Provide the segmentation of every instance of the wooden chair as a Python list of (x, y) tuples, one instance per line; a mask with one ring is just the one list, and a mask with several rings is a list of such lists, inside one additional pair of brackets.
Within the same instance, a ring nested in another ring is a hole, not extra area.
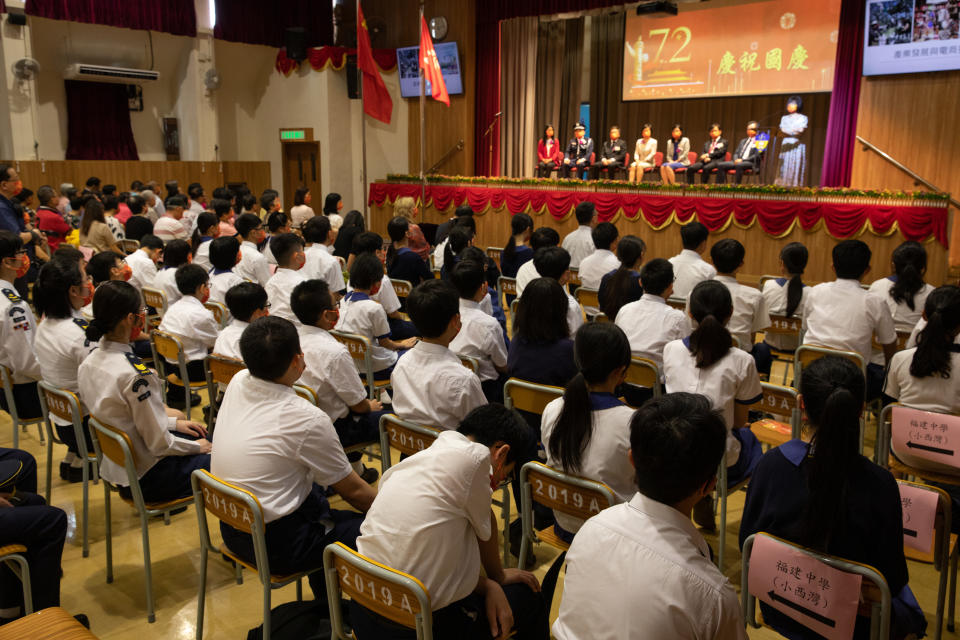
[(679, 167), (673, 170), (675, 174), (686, 173), (688, 167), (698, 161), (698, 154), (694, 151), (688, 152), (689, 165)]
[(504, 386), (504, 403), (506, 407), (535, 414), (542, 415), (544, 408), (553, 400), (563, 396), (564, 388), (555, 386), (538, 384), (516, 378), (509, 378)]
[(640, 182), (646, 181), (649, 176), (654, 182), (659, 176), (659, 169), (663, 162), (663, 152), (657, 151), (654, 156), (654, 161), (653, 166), (643, 168), (643, 175)]
[(501, 256), (503, 249), (502, 247), (487, 247), (485, 252), (488, 258), (492, 259), (495, 263), (499, 272), (500, 269), (500, 264)]
[(140, 245), (139, 241), (134, 239), (128, 239), (127, 238), (118, 241), (118, 245), (125, 254), (129, 255), (133, 253), (139, 249)]
[[(189, 420), (191, 409), (191, 400), (190, 396), (192, 391), (206, 387), (206, 380), (192, 381), (189, 378), (185, 353), (180, 339), (173, 335), (156, 329), (151, 334), (151, 347), (155, 366), (161, 379), (161, 388), (164, 405), (167, 405), (167, 388), (163, 381), (185, 388), (185, 407), (184, 412)], [(167, 369), (171, 361), (176, 363), (177, 371), (168, 373)]]
[(141, 291), (145, 302), (148, 306), (153, 307), (156, 311), (156, 316), (162, 318), (165, 314), (168, 308), (168, 303), (166, 295), (163, 290), (149, 287), (143, 287)]
[(676, 309), (686, 312), (687, 300), (683, 298), (674, 297), (670, 297), (667, 301), (668, 305)]
[(615, 495), (608, 486), (601, 482), (568, 474), (537, 461), (531, 461), (523, 465), (520, 474), (521, 498), (521, 516), (523, 527), (523, 533), (519, 557), (525, 558), (531, 543), (544, 542), (563, 551), (569, 550), (569, 545), (556, 534), (552, 525), (539, 531), (534, 528), (533, 503), (537, 503), (575, 518), (586, 520), (617, 502)]
[[(105, 457), (125, 470), (132, 496), (129, 500), (121, 495), (121, 499), (137, 511), (140, 519), (144, 560), (146, 601), (148, 613), (147, 620), (151, 623), (155, 622), (155, 607), (152, 586), (152, 568), (150, 554), (148, 519), (162, 515), (165, 525), (169, 525), (171, 511), (190, 504), (194, 498), (186, 497), (164, 502), (145, 502), (140, 487), (133, 447), (129, 436), (124, 432), (104, 422), (91, 415), (89, 421), (99, 462)], [(119, 488), (101, 477), (104, 488), (105, 504), (107, 575), (107, 583), (113, 583), (112, 531), (111, 516), (111, 491), (119, 492)]]
[(648, 388), (652, 390), (654, 398), (659, 398), (662, 394), (660, 369), (656, 362), (645, 358), (633, 357), (628, 368), (625, 382), (638, 387)]
[[(775, 335), (787, 337), (795, 339), (798, 346), (801, 342), (802, 326), (802, 319), (795, 316), (788, 317), (783, 315), (770, 314), (771, 325), (764, 330), (765, 336), (770, 335)], [(795, 352), (786, 351), (774, 348), (771, 345), (770, 350), (774, 359), (787, 364), (784, 368), (783, 384), (787, 386), (787, 378), (791, 367), (789, 365), (793, 363)]]
[(381, 390), (391, 388), (391, 380), (376, 380), (373, 368), (373, 363), (369, 340), (363, 336), (335, 330), (329, 332), (340, 342), (345, 345), (357, 365), (368, 391), (370, 399), (376, 399)]
[(98, 640), (96, 636), (87, 629), (69, 613), (61, 607), (50, 607), (43, 610), (21, 618), (0, 627), (0, 640), (20, 640), (27, 638), (34, 640)]
[(568, 286), (578, 288), (582, 286), (582, 281), (580, 277), (578, 268), (572, 268), (568, 270), (570, 274), (568, 282)]
[[(895, 328), (897, 337), (896, 342), (896, 351), (898, 352), (903, 350), (906, 348), (906, 344), (913, 330), (913, 326), (896, 326)], [(874, 350), (882, 351), (883, 347), (877, 339), (876, 335), (873, 335), (871, 343)]]
[(472, 370), (475, 374), (479, 374), (479, 361), (474, 357), (462, 354), (457, 354), (458, 357), (463, 365), (468, 368)]
[(725, 547), (727, 526), (727, 503), (729, 495), (738, 491), (743, 488), (749, 483), (750, 477), (746, 477), (732, 486), (728, 486), (728, 467), (727, 467), (725, 456), (721, 460), (719, 465), (715, 492), (717, 496), (717, 504), (719, 508), (719, 525), (716, 561), (718, 567), (722, 572), (726, 553)]
[(516, 279), (503, 276), (498, 277), (498, 297), (501, 303), (501, 308), (506, 309), (511, 306), (507, 303), (507, 296), (510, 295), (516, 297), (517, 295)]
[[(32, 590), (30, 572), (28, 562), (24, 554), (27, 552), (27, 547), (20, 544), (0, 545), (0, 562), (16, 575), (22, 585), (22, 590), (25, 616), (29, 616), (33, 611)], [(2, 626), (0, 632), (8, 627)]]
[[(205, 607), (208, 555), (220, 553), (234, 562), (237, 584), (242, 584), (242, 569), (246, 568), (257, 573), (263, 589), (263, 639), (269, 640), (271, 636), (271, 591), (295, 582), (297, 589), (297, 600), (302, 601), (302, 578), (319, 569), (283, 575), (271, 573), (266, 546), (264, 517), (262, 508), (257, 498), (251, 492), (222, 480), (205, 470), (196, 470), (191, 474), (192, 498), (197, 514), (201, 545), (200, 576), (197, 611), (196, 638), (201, 640)], [(252, 537), (255, 559), (252, 564), (231, 551), (224, 542), (217, 548), (210, 539), (206, 513), (211, 513), (216, 519)]]
[[(850, 605), (871, 617), (871, 640), (888, 639), (890, 635), (891, 595), (885, 579), (875, 568), (821, 553), (773, 536), (762, 531), (748, 537), (743, 546), (741, 584), (741, 595), (744, 618), (749, 625), (759, 628), (755, 613), (757, 597), (770, 598), (772, 584), (751, 580), (750, 565), (755, 546), (771, 543), (791, 554), (791, 557), (805, 557), (816, 567), (826, 566), (844, 573), (860, 576), (862, 580), (859, 607), (855, 601)], [(787, 615), (795, 614), (799, 605), (793, 602), (790, 598), (779, 595), (770, 605)], [(769, 575), (783, 575), (774, 566), (765, 573)], [(763, 575), (758, 572), (755, 577)]]
[(750, 429), (760, 442), (772, 447), (777, 447), (792, 439), (800, 438), (802, 416), (798, 401), (798, 393), (795, 388), (760, 382), (763, 392), (762, 397), (756, 409), (765, 414), (769, 414), (786, 420), (763, 419), (752, 423)]
[(405, 300), (409, 295), (413, 287), (409, 281), (391, 278), (390, 282), (394, 289), (398, 298)]
[(511, 340), (516, 330), (515, 324), (516, 325), (517, 314), (520, 300), (517, 298), (511, 302), (509, 309), (509, 313), (508, 317), (510, 321), (509, 326)]
[(77, 444), (78, 452), (82, 465), (82, 526), (83, 530), (82, 547), (82, 557), (88, 557), (89, 553), (88, 539), (89, 481), (98, 482), (97, 461), (95, 453), (87, 448), (87, 440), (83, 423), (83, 413), (79, 397), (69, 390), (58, 388), (42, 380), (38, 384), (38, 391), (47, 434), (46, 504), (51, 504), (53, 459), (53, 443), (67, 446), (57, 435), (50, 414), (71, 423)]
[[(241, 360), (228, 357), (211, 352), (205, 359), (206, 384), (211, 407), (216, 407), (219, 389), (225, 388), (236, 374), (246, 368), (245, 363)], [(214, 408), (210, 408), (208, 427), (212, 434), (215, 424)]]
[(7, 412), (10, 417), (13, 429), (13, 448), (19, 448), (19, 436), (21, 428), (26, 431), (28, 427), (35, 424), (38, 430), (38, 435), (41, 443), (44, 443), (43, 423), (44, 419), (42, 415), (40, 417), (32, 419), (20, 419), (17, 409), (14, 397), (13, 372), (5, 366), (0, 365), (0, 380), (2, 380), (3, 391), (7, 405)]
[[(800, 390), (803, 369), (816, 360), (826, 356), (833, 356), (848, 359), (860, 369), (866, 379), (866, 362), (861, 354), (851, 351), (847, 351), (812, 345), (800, 345), (794, 355), (794, 388)], [(860, 425), (860, 437), (859, 452), (863, 452), (865, 432), (865, 419), (861, 416)], [(879, 464), (879, 441), (880, 437), (878, 432), (877, 443), (874, 454), (874, 461)]]
[(368, 610), (398, 625), (416, 631), (417, 640), (432, 640), (432, 609), (429, 596), (425, 587), (417, 578), (373, 561), (338, 542), (327, 546), (324, 552), (324, 571), (327, 587), (332, 636), (336, 640), (355, 640), (356, 636), (345, 626), (341, 595), (345, 595)]
[(574, 296), (588, 318), (595, 318), (600, 311), (599, 305), (598, 290), (580, 286), (574, 291)]
[[(381, 455), (373, 449), (380, 444), (378, 439), (343, 447), (345, 453), (349, 454), (357, 451), (361, 451), (367, 455), (370, 460), (374, 458), (381, 459)], [(318, 396), (317, 392), (312, 388), (305, 385), (298, 384), (294, 384), (293, 388), (296, 394), (305, 399), (312, 404), (319, 407)]]
[(768, 274), (760, 275), (758, 288), (762, 291), (765, 285), (766, 281), (771, 280), (777, 280), (783, 277), (783, 276), (772, 275)]
[(214, 301), (208, 301), (203, 303), (205, 308), (206, 308), (212, 312), (221, 330), (229, 323), (230, 315), (224, 304)]

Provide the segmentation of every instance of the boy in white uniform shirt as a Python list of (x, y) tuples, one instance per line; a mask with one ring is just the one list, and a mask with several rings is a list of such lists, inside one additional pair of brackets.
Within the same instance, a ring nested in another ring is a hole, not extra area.
[(561, 246), (571, 254), (571, 268), (579, 268), (581, 261), (594, 252), (595, 246), (592, 236), (592, 231), (597, 221), (595, 206), (592, 202), (583, 201), (576, 205), (575, 214), (579, 228), (565, 236)]
[(227, 292), (225, 300), (232, 318), (229, 324), (220, 331), (213, 348), (213, 353), (236, 359), (242, 359), (240, 348), (240, 339), (243, 332), (249, 324), (261, 317), (269, 315), (269, 304), (266, 290), (258, 284), (243, 281), (230, 288)]
[[(379, 440), (379, 418), (390, 410), (384, 411), (381, 402), (367, 398), (367, 391), (360, 378), (349, 349), (328, 333), (337, 323), (340, 313), (334, 304), (330, 290), (324, 280), (312, 279), (298, 284), (291, 295), (291, 306), (299, 322), (297, 327), (305, 360), (305, 370), (298, 383), (312, 389), (317, 395), (318, 405), (330, 418), (344, 448), (363, 443)], [(372, 484), (378, 476), (376, 469), (364, 467), (361, 462), (362, 452), (356, 451), (346, 454), (354, 470), (366, 481)]]
[[(201, 381), (205, 379), (205, 372), (203, 362), (208, 352), (214, 345), (218, 336), (220, 327), (212, 312), (202, 304), (210, 298), (209, 275), (199, 265), (187, 264), (179, 268), (176, 273), (176, 279), (182, 298), (169, 307), (160, 324), (159, 330), (173, 335), (181, 341), (187, 365), (187, 374), (190, 381)], [(167, 403), (171, 406), (183, 407), (185, 399), (184, 387), (168, 383)], [(191, 399), (191, 406), (195, 406), (199, 401), (199, 397), (194, 395)], [(175, 367), (175, 362), (167, 365)]]
[(716, 280), (729, 289), (733, 302), (733, 314), (728, 325), (728, 330), (737, 340), (741, 349), (753, 355), (759, 375), (768, 377), (772, 366), (772, 356), (769, 347), (764, 343), (755, 343), (755, 334), (771, 325), (765, 299), (759, 289), (741, 284), (736, 280), (736, 274), (744, 264), (745, 249), (741, 243), (736, 240), (727, 238), (719, 241), (711, 247), (711, 257), (717, 270)]
[(690, 222), (680, 228), (683, 251), (677, 255), (669, 259), (674, 269), (675, 279), (673, 296), (686, 299), (696, 284), (705, 280), (713, 279), (717, 272), (715, 268), (700, 257), (705, 251), (709, 232), (705, 226), (698, 222)]
[(175, 277), (176, 271), (181, 265), (192, 263), (192, 254), (189, 243), (184, 240), (170, 240), (164, 248), (163, 259), (163, 267), (154, 277), (152, 288), (161, 290), (165, 294), (168, 307), (182, 297), (177, 287)]
[(241, 276), (236, 273), (236, 269), (241, 259), (240, 245), (235, 237), (219, 237), (208, 243), (212, 246), (209, 251), (210, 258), (213, 268), (210, 272), (210, 300), (224, 305), (227, 291), (235, 285), (245, 281)]
[(636, 470), (637, 492), (629, 502), (613, 506), (590, 518), (579, 530), (566, 557), (566, 574), (559, 614), (551, 630), (556, 640), (644, 640), (650, 638), (677, 640), (746, 640), (747, 636), (737, 596), (731, 584), (711, 560), (709, 546), (687, 516), (694, 505), (712, 492), (716, 483), (716, 469), (723, 455), (726, 428), (717, 412), (710, 410), (709, 400), (695, 394), (674, 393), (652, 401), (639, 409), (631, 422), (630, 459)]
[(212, 240), (219, 236), (220, 231), (219, 226), (219, 220), (215, 214), (208, 212), (199, 214), (197, 222), (199, 234), (199, 243), (196, 247), (193, 262), (201, 266), (209, 271), (212, 267), (209, 256), (210, 247)]
[(449, 345), (450, 350), (459, 355), (464, 355), (476, 358), (478, 362), (478, 374), (484, 394), (488, 402), (503, 402), (503, 386), (507, 378), (507, 351), (501, 326), (495, 318), (482, 310), (480, 303), (487, 295), (487, 283), (484, 276), (483, 265), (472, 261), (461, 261), (452, 270), (451, 281), (458, 291), (460, 298), (459, 305), (461, 324), (461, 330)]
[[(431, 446), (391, 467), (380, 481), (380, 491), (361, 528), (356, 548), (366, 557), (416, 577), (427, 588), (433, 609), (434, 638), (505, 638), (513, 628), (519, 640), (547, 640), (548, 636), (548, 609), (536, 578), (527, 571), (502, 568), (497, 549), (497, 522), (491, 507), (492, 488), (510, 475), (516, 463), (516, 452), (528, 449), (529, 436), (524, 421), (515, 413), (498, 404), (481, 406), (467, 415), (456, 431), (444, 431)], [(401, 629), (352, 601), (350, 605), (350, 622), (360, 640), (390, 640), (410, 637), (409, 630)]]
[[(25, 276), (30, 267), (30, 261), (19, 235), (6, 230), (0, 230), (0, 309), (0, 365), (7, 367), (13, 374), (14, 401), (20, 419), (37, 418), (42, 415), (36, 383), (41, 377), (41, 368), (34, 354), (33, 346), (37, 328), (37, 324), (29, 303), (20, 297), (13, 283), (16, 279)], [(0, 392), (0, 408), (8, 412), (7, 395)]]
[[(219, 413), (210, 471), (221, 479), (254, 493), (263, 508), (267, 553), (272, 573), (289, 573), (321, 568), (324, 548), (337, 540), (354, 548), (364, 514), (330, 508), (319, 483), (332, 488), (353, 507), (364, 513), (374, 501), (375, 491), (351, 469), (329, 417), (323, 411), (295, 393), (292, 387), (306, 368), (295, 326), (282, 318), (264, 317), (252, 322), (241, 337), (241, 350), (247, 369), (236, 374), (227, 389)], [(252, 537), (221, 522), (221, 533), (225, 544), (233, 552), (251, 562), (255, 559)], [(318, 602), (327, 599), (323, 570), (310, 573), (309, 582)]]
[[(530, 237), (529, 244), (535, 255), (537, 251), (543, 248), (560, 246), (560, 238), (559, 234), (555, 229), (548, 227), (542, 227), (535, 230)], [(533, 260), (528, 260), (518, 269), (516, 277), (517, 298), (521, 297), (524, 289), (529, 283), (542, 276), (537, 270)]]
[(343, 271), (339, 260), (331, 254), (328, 249), (336, 239), (337, 233), (330, 228), (330, 220), (325, 216), (314, 216), (303, 225), (302, 232), (305, 240), (308, 245), (305, 252), (306, 260), (302, 272), (306, 279), (319, 279), (326, 282), (336, 301), (346, 293), (346, 287), (343, 276)]
[(867, 363), (867, 401), (878, 397), (882, 390), (884, 375), (884, 367), (870, 363), (873, 336), (882, 345), (885, 360), (888, 364), (895, 353), (897, 336), (892, 316), (885, 300), (862, 289), (860, 282), (870, 271), (871, 249), (860, 240), (847, 240), (836, 244), (832, 251), (833, 265), (837, 280), (813, 286), (804, 304), (803, 323), (805, 331), (803, 344), (815, 345), (860, 353)]
[[(380, 304), (371, 299), (380, 289), (383, 276), (383, 265), (375, 254), (365, 253), (355, 259), (350, 271), (350, 281), (353, 289), (340, 302), (340, 316), (339, 329), (345, 332), (357, 334), (366, 337), (370, 345), (375, 380), (384, 380), (389, 379), (398, 358), (397, 352), (411, 348), (416, 344), (416, 338), (399, 341), (392, 340), (386, 313)], [(366, 371), (359, 371), (363, 376)]]
[(619, 233), (615, 225), (605, 222), (597, 225), (592, 232), (592, 237), (596, 250), (590, 255), (582, 260), (579, 267), (578, 273), (582, 286), (593, 289), (598, 289), (604, 275), (619, 268), (620, 261), (615, 254)]
[(297, 320), (290, 307), (290, 296), (294, 288), (306, 279), (301, 272), (306, 259), (302, 238), (292, 233), (284, 233), (273, 237), (270, 242), (278, 263), (278, 267), (265, 286), (271, 306), (271, 314), (291, 321), (296, 324)]
[(563, 287), (568, 299), (568, 306), (567, 319), (571, 338), (575, 335), (577, 330), (584, 324), (584, 313), (579, 303), (569, 292), (567, 286), (570, 278), (569, 263), (569, 254), (563, 249), (559, 247), (548, 247), (537, 252), (531, 262), (535, 263), (536, 268), (542, 277), (554, 279)]
[(157, 264), (162, 258), (164, 246), (162, 240), (153, 235), (148, 234), (141, 238), (139, 249), (126, 257), (126, 264), (130, 267), (132, 272), (129, 282), (139, 291), (144, 287), (153, 287), (153, 282), (157, 272)]
[(393, 409), (398, 416), (414, 423), (448, 429), (454, 429), (472, 409), (487, 403), (478, 377), (472, 370), (464, 366), (449, 346), (461, 328), (459, 300), (456, 290), (448, 281), (432, 280), (414, 288), (407, 300), (407, 311), (423, 338), (397, 362), (391, 377), (393, 392)]
[[(381, 279), (381, 286), (376, 292), (370, 294), (370, 298), (382, 306), (387, 315), (392, 339), (401, 340), (419, 336), (413, 323), (403, 318), (401, 311), (401, 304), (389, 278), (386, 274), (386, 252), (383, 248), (383, 238), (374, 232), (364, 232), (359, 234), (354, 238), (351, 249), (351, 257), (355, 260), (357, 256), (366, 253), (373, 255), (378, 259), (383, 267), (384, 274)], [(347, 285), (347, 291), (352, 290), (352, 285)], [(352, 262), (348, 262), (348, 267), (352, 267)]]
[(235, 225), (239, 236), (242, 240), (241, 249), (241, 259), (234, 270), (240, 277), (265, 286), (271, 275), (267, 259), (258, 249), (258, 245), (264, 241), (267, 236), (259, 217), (253, 214), (242, 214), (238, 217)]

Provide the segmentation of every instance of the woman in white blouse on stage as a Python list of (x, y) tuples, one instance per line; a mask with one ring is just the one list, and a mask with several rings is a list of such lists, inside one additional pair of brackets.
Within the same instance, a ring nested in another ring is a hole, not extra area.
[(629, 181), (638, 183), (642, 181), (645, 169), (654, 166), (654, 158), (656, 154), (658, 144), (656, 139), (652, 138), (652, 124), (644, 124), (642, 128), (641, 137), (637, 140), (635, 149), (634, 160), (630, 165), (629, 170)]

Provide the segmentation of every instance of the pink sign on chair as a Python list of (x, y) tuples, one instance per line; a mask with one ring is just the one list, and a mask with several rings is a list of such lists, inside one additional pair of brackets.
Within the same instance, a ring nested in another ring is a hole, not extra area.
[(904, 407), (892, 407), (891, 441), (894, 452), (902, 452), (943, 464), (960, 467), (960, 417), (930, 412)]
[(901, 499), (903, 517), (904, 545), (923, 553), (930, 553), (933, 541), (936, 515), (939, 500), (937, 493), (908, 483), (898, 482)]
[(750, 555), (748, 581), (750, 594), (829, 640), (848, 640), (853, 636), (861, 588), (862, 576), (835, 569), (798, 549), (765, 535), (756, 535)]

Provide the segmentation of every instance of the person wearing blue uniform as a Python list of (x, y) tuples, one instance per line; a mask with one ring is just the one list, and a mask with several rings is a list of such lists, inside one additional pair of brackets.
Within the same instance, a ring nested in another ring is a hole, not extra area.
[(594, 153), (594, 144), (593, 139), (585, 136), (585, 126), (578, 122), (574, 128), (574, 137), (568, 142), (561, 170), (563, 179), (574, 177), (583, 180), (587, 180), (592, 163), (592, 157)]

